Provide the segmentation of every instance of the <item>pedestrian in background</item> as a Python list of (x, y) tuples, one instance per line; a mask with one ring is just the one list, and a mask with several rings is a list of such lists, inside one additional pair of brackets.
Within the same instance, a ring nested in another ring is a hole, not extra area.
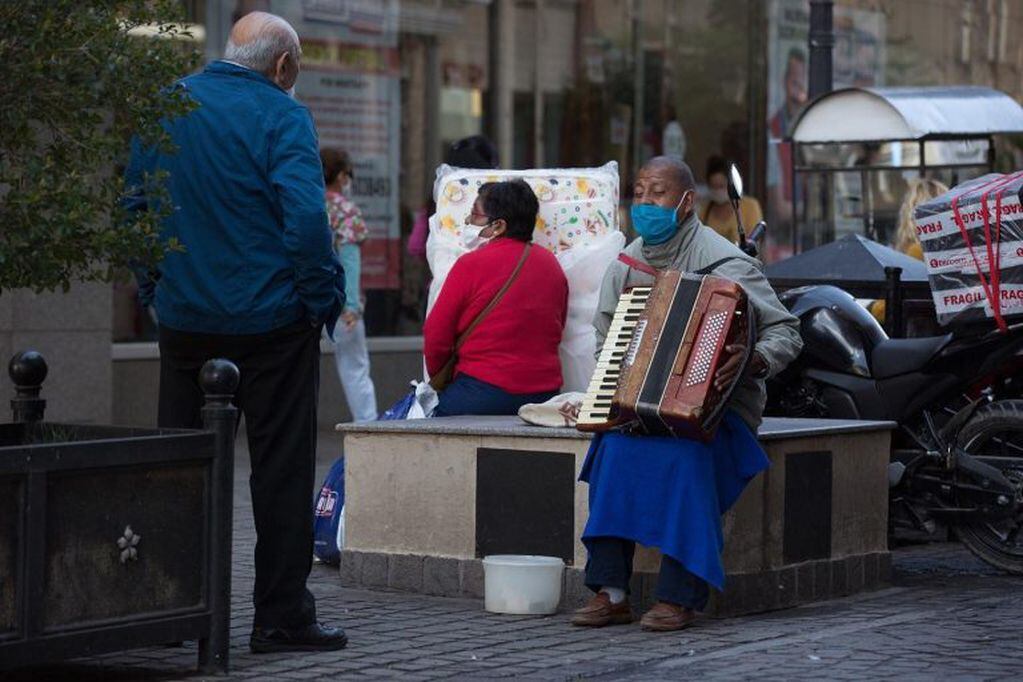
[(200, 368), (209, 358), (226, 357), (238, 365), (242, 377), (234, 400), (245, 418), (251, 461), (250, 485), (257, 540), (255, 550), (254, 622), (249, 645), (253, 652), (340, 649), (348, 642), (343, 630), (317, 624), (314, 597), (305, 586), (312, 564), (313, 534), (310, 504), (313, 494), (317, 429), (316, 421), (320, 329), (333, 329), (344, 301), (342, 270), (332, 250), (316, 134), (309, 110), (289, 95), (299, 75), (301, 51), (298, 35), (284, 19), (267, 13), (253, 11), (233, 26), (223, 59), (176, 83), (198, 104), (192, 112), (164, 124), (177, 150), (172, 154), (134, 142), (126, 179), (132, 195), (125, 201), (128, 210), (146, 210), (145, 175), (166, 171), (168, 190), (176, 210), (161, 225), (161, 238), (180, 240), (185, 250), (167, 254), (156, 273), (139, 273), (142, 304), (154, 303), (159, 322), (160, 378), (158, 418), (160, 427), (200, 428), (203, 395), (197, 381)]
[[(728, 164), (723, 157), (715, 155), (708, 159), (705, 176), (709, 192), (708, 202), (699, 210), (700, 221), (734, 244), (738, 244), (738, 223), (729, 198), (727, 180)], [(752, 229), (763, 217), (761, 206), (754, 196), (741, 196), (739, 207), (745, 229)]]
[[(918, 178), (910, 182), (900, 207), (899, 216), (893, 247), (900, 252), (918, 260), (924, 260), (923, 248), (918, 238), (914, 217), (916, 207), (949, 191), (948, 187), (940, 181), (929, 178)], [(883, 325), (886, 320), (886, 302), (881, 298), (870, 303), (868, 307), (869, 312)]]
[(334, 331), (333, 344), (336, 368), (354, 422), (374, 421), (378, 416), (375, 389), (371, 378), (360, 284), (362, 244), (367, 237), (367, 228), (360, 210), (350, 198), (354, 171), (350, 157), (346, 151), (333, 148), (323, 148), (320, 152), (326, 189), (326, 200), (329, 225), (333, 233), (333, 244), (346, 274), (345, 305)]

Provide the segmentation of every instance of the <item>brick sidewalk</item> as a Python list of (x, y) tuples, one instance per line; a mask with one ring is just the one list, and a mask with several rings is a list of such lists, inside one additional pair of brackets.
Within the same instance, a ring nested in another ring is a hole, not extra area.
[[(556, 680), (586, 677), (614, 679), (741, 678), (870, 679), (893, 677), (916, 679), (1018, 679), (1023, 647), (1017, 624), (1023, 619), (1023, 580), (1001, 575), (977, 561), (956, 544), (908, 546), (894, 552), (895, 585), (879, 592), (765, 615), (726, 620), (704, 620), (686, 632), (666, 634), (643, 633), (637, 625), (593, 630), (571, 628), (564, 613), (549, 617), (498, 616), (484, 612), (480, 602), (394, 593), (342, 589), (335, 569), (315, 565), (310, 586), (317, 598), (320, 620), (345, 626), (351, 641), (346, 651), (317, 654), (279, 654), (255, 656), (248, 652), (247, 641), (251, 623), (252, 547), (251, 511), (247, 489), (247, 462), (242, 449), (236, 478), (235, 559), (232, 637), (232, 679), (355, 679), (397, 677), (406, 680), (507, 677)], [(142, 649), (12, 674), (13, 680), (196, 680), (194, 642), (181, 647)], [(325, 441), (319, 469), (325, 471), (337, 442)]]

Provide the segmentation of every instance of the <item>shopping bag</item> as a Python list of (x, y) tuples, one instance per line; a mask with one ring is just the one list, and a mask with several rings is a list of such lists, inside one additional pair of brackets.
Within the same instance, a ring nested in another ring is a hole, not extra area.
[(395, 403), (380, 416), (378, 420), (396, 420), (429, 418), (439, 402), (438, 394), (428, 382), (410, 381), (411, 388), (409, 392)]
[(330, 564), (338, 564), (340, 560), (340, 552), (343, 547), (344, 539), (343, 512), (345, 496), (344, 477), (345, 464), (343, 455), (332, 466), (328, 472), (322, 485), (314, 507), (314, 554), (320, 561)]
[(407, 418), (410, 410), (417, 400), (414, 388), (397, 401), (389, 408), (382, 413), (378, 420), (403, 420)]

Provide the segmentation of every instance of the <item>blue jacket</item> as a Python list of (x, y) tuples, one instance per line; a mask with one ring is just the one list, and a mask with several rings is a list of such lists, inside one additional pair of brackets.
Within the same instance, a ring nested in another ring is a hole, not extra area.
[(188, 114), (165, 123), (178, 150), (170, 155), (133, 141), (131, 161), (126, 172), (128, 210), (143, 210), (148, 206), (143, 188), (145, 175), (161, 169), (168, 173), (167, 184), (175, 209), (162, 225), (161, 237), (179, 239), (185, 251), (169, 253), (160, 264), (158, 273), (140, 273), (140, 297), (144, 305), (154, 303), (160, 324), (181, 331), (223, 334), (258, 334), (304, 319), (332, 330), (344, 301), (344, 273), (333, 251), (325, 206), (323, 177), (315, 128), (309, 111), (264, 76), (250, 69), (216, 60), (202, 72), (177, 82), (199, 106)]

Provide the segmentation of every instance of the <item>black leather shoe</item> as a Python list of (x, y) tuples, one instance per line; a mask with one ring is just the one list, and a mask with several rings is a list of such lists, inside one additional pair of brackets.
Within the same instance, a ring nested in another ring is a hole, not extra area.
[(250, 637), (250, 652), (255, 653), (263, 653), (297, 651), (327, 651), (343, 649), (347, 643), (347, 637), (342, 629), (314, 623), (304, 627), (293, 629), (254, 627)]

